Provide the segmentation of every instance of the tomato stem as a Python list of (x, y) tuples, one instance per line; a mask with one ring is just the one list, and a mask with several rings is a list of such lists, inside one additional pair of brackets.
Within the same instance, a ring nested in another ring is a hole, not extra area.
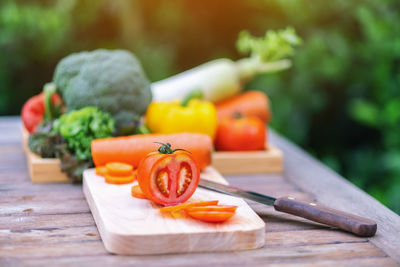
[(184, 149), (173, 149), (172, 150), (171, 145), (170, 143), (154, 142), (155, 143), (161, 144), (160, 148), (158, 150), (159, 153), (164, 154), (172, 154), (177, 151), (183, 151), (187, 152), (191, 154), (192, 153)]
[(243, 116), (241, 112), (239, 111), (235, 111), (234, 115), (233, 113), (233, 118), (235, 119), (239, 119), (243, 118)]

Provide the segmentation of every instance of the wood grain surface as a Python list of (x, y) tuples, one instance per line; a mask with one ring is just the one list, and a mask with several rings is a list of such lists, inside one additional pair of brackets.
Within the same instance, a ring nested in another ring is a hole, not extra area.
[(378, 233), (372, 238), (362, 238), (290, 215), (278, 212), (271, 207), (252, 202), (248, 203), (266, 223), (265, 231), (265, 244), (263, 248), (245, 251), (210, 253), (170, 254), (159, 256), (122, 256), (109, 254), (104, 247), (80, 185), (64, 184), (31, 184), (24, 154), (21, 147), (20, 117), (0, 118), (0, 266), (71, 266), (167, 266), (263, 266), (267, 265), (296, 266), (399, 266), (400, 260), (400, 228), (399, 217), (372, 198), (324, 166), (300, 149), (271, 131), (270, 140), (285, 153), (285, 169), (283, 174), (262, 174), (225, 176), (231, 185), (277, 197), (288, 195), (308, 201), (313, 201), (373, 219), (378, 223)]
[[(94, 169), (84, 171), (83, 190), (103, 241), (106, 250), (112, 253), (126, 255), (167, 254), (176, 253), (230, 251), (260, 248), (264, 245), (265, 224), (253, 210), (242, 199), (198, 188), (188, 202), (219, 200), (219, 204), (236, 205), (238, 208), (234, 217), (223, 223), (207, 223), (196, 220), (182, 214), (175, 216), (168, 214), (162, 214), (159, 210), (160, 206), (149, 200), (133, 198), (130, 193), (132, 185), (137, 185), (136, 181), (130, 184), (118, 185), (107, 184), (102, 177), (97, 176)], [(212, 167), (208, 167), (201, 173), (201, 178), (218, 182), (226, 183), (225, 179)]]
[(282, 172), (283, 168), (283, 155), (282, 151), (278, 148), (272, 145), (268, 145), (267, 149), (263, 151), (231, 152), (214, 152), (212, 156), (212, 164), (220, 173), (225, 174), (243, 174), (266, 173), (278, 173)]

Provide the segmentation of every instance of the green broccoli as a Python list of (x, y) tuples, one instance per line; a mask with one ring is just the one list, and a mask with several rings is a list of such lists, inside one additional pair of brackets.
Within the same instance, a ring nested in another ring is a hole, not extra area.
[(66, 57), (59, 62), (56, 68), (53, 80), (67, 107), (67, 112), (89, 106), (95, 106), (104, 111), (109, 113), (114, 117), (119, 134), (125, 134), (133, 132), (140, 118), (145, 112), (152, 98), (149, 82), (139, 62), (133, 54), (127, 51), (121, 50), (107, 50), (101, 49), (90, 52), (75, 53)]

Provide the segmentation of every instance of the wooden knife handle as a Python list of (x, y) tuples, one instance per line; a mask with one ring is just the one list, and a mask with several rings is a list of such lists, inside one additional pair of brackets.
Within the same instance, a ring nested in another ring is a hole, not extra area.
[(299, 201), (292, 197), (283, 197), (277, 199), (274, 203), (275, 210), (291, 214), (334, 227), (353, 233), (359, 236), (370, 237), (375, 235), (377, 228), (377, 224), (372, 220), (330, 208), (310, 202)]

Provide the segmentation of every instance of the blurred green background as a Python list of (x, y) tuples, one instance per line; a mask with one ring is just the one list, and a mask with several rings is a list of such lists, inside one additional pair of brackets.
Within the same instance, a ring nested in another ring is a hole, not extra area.
[(274, 129), (306, 149), (326, 164), (369, 193), (400, 215), (400, 0), (340, 0), (320, 1), (298, 0), (208, 0), (196, 1), (174, 0), (155, 1), (103, 0), (21, 0), (17, 1), (1, 0), (0, 5), (0, 115), (12, 115), (19, 114), (23, 102), (29, 97), (41, 91), (43, 84), (51, 80), (55, 66), (60, 59), (73, 52), (103, 48), (121, 48), (133, 51), (140, 58), (149, 78), (156, 81), (218, 57), (240, 58), (235, 49), (235, 41), (240, 30), (247, 29), (254, 35), (262, 35), (266, 29), (280, 29), (292, 25), (304, 41), (293, 58), (294, 64), (292, 69), (278, 74), (260, 75), (248, 84), (247, 88), (262, 90), (268, 94), (271, 100), (274, 117), (271, 124)]

